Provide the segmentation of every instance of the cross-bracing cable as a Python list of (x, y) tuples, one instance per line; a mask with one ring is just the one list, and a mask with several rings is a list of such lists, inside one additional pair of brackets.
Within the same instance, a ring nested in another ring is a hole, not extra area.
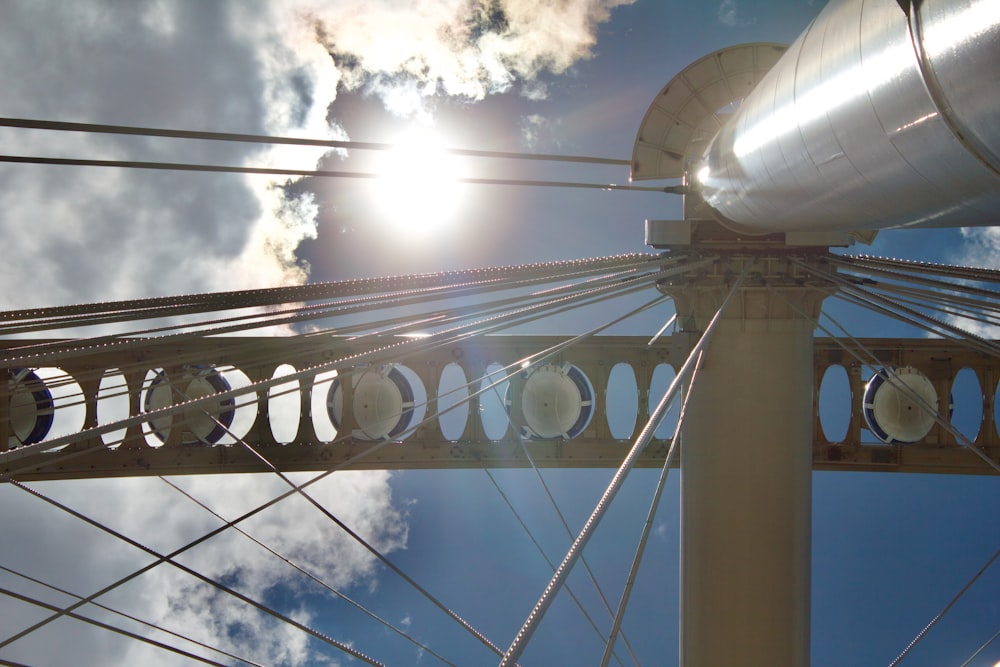
[(913, 649), (939, 621), (943, 618), (958, 601), (1000, 556), (1000, 549), (998, 549), (984, 564), (932, 619), (925, 625), (909, 643), (898, 656), (889, 663), (888, 667), (896, 667)]
[[(279, 560), (322, 587), (326, 590), (385, 627), (443, 663), (455, 667), (454, 663), (449, 661), (425, 644), (421, 643), (405, 631), (379, 616), (360, 603), (334, 587), (287, 556), (272, 548), (239, 526), (233, 526), (233, 529)], [(223, 517), (189, 492), (183, 489), (165, 477), (161, 476), (158, 478), (183, 496), (220, 520), (225, 521)]]
[[(165, 555), (82, 513), (14, 479), (0, 475), (0, 480), (9, 484), (63, 511), (153, 557), (159, 562), (166, 562), (185, 573), (253, 607), (258, 610), (306, 633), (310, 636), (374, 666), (382, 666), (382, 664), (358, 650), (282, 613), (263, 603), (237, 591), (231, 587), (179, 562), (170, 555)], [(1, 648), (37, 629), (37, 624), (0, 642)], [(82, 599), (68, 608), (58, 610), (57, 616), (68, 615), (90, 599)]]
[(617, 639), (621, 631), (621, 627), (647, 543), (666, 483), (669, 472), (679, 448), (679, 444), (687, 406), (705, 351), (700, 354), (691, 373), (687, 393), (683, 399), (670, 445), (662, 467), (647, 515), (619, 603), (609, 635), (605, 652), (602, 658), (601, 667), (607, 667)]
[(976, 657), (977, 657), (991, 644), (998, 638), (1000, 638), (1000, 631), (996, 631), (989, 639), (976, 649), (972, 655), (962, 663), (959, 667), (968, 667)]
[[(172, 557), (193, 546), (207, 539), (230, 526), (243, 520), (262, 510), (277, 501), (294, 493), (294, 491), (290, 491), (282, 496), (267, 503), (221, 528), (206, 535), (170, 555)], [(152, 565), (135, 572), (112, 585), (98, 592), (81, 602), (81, 604), (86, 602), (103, 594), (140, 574), (159, 562), (165, 561), (167, 557), (163, 557)], [(329, 471), (308, 482), (302, 486), (303, 488), (308, 485), (314, 483), (328, 474), (333, 471)], [(42, 623), (36, 624), (35, 628), (30, 628), (25, 632), (29, 632), (48, 621), (43, 621)], [(341, 467), (349, 465), (350, 461), (344, 463)], [(284, 376), (279, 380), (284, 381), (288, 378)], [(51, 616), (48, 620), (52, 620)], [(484, 390), (489, 389), (484, 387)], [(70, 610), (75, 607), (74, 605)]]
[[(123, 618), (198, 646), (244, 664), (254, 667), (264, 667), (264, 666), (247, 658), (239, 656), (222, 649), (197, 640), (185, 634), (171, 630), (160, 625), (121, 611), (95, 601), (90, 601), (91, 605), (102, 610)], [(67, 596), (81, 600), (82, 596), (3, 565), (0, 565), (0, 569), (17, 577)], [(144, 642), (148, 641), (146, 637), (129, 634), (129, 636)], [(70, 617), (89, 622), (86, 618), (72, 614), (66, 614)], [(55, 611), (59, 608), (54, 605), (43, 605), (51, 611)], [(115, 632), (119, 632), (117, 628), (108, 628)], [(195, 659), (202, 660), (201, 656)]]
[[(519, 444), (535, 475), (544, 491), (564, 530), (572, 541), (574, 536), (565, 518), (534, 460), (522, 439)], [(613, 617), (614, 613), (611, 609), (607, 598), (599, 584), (584, 554), (580, 554), (580, 562), (591, 581), (598, 596), (609, 615)], [(622, 639), (634, 664), (639, 665), (640, 663), (628, 639), (623, 632)], [(602, 642), (607, 646), (607, 641), (597, 629)], [(621, 664), (620, 658), (614, 657)], [(567, 592), (570, 589), (567, 583)], [(557, 569), (553, 566), (553, 571)]]
[(654, 432), (693, 366), (697, 353), (706, 348), (723, 313), (743, 282), (751, 265), (748, 263), (706, 328), (699, 341), (694, 347), (646, 424), (603, 495), (540, 598), (530, 613), (501, 660), (500, 667), (506, 667), (515, 663), (524, 649), (587, 543), (638, 456), (652, 438)]
[[(651, 308), (667, 300), (668, 296), (661, 296), (633, 311), (610, 321), (588, 332), (576, 336), (547, 350), (542, 354), (533, 354), (497, 372), (503, 372), (509, 368), (518, 369), (514, 372), (493, 383), (494, 392), (499, 384), (510, 379), (516, 372), (520, 372), (526, 363), (530, 366), (604, 330), (637, 313)], [(549, 488), (541, 474), (523, 439), (519, 439), (519, 444), (523, 454), (533, 470), (567, 534), (572, 539), (573, 535)], [(521, 518), (488, 469), (484, 469), (498, 491), (543, 557), (555, 572), (556, 568)], [(609, 614), (613, 615), (607, 600), (592, 571), (581, 553), (581, 561), (590, 577), (593, 585)], [(567, 585), (567, 591), (603, 642), (605, 641), (596, 625)], [(627, 639), (622, 637), (635, 664), (639, 662)], [(514, 426), (508, 414), (507, 416), (508, 425)]]
[[(1000, 464), (994, 461), (977, 447), (946, 419), (937, 413), (936, 408), (928, 404), (925, 400), (899, 379), (894, 370), (886, 367), (888, 381), (935, 420), (934, 421), (951, 433), (961, 445), (969, 449), (1000, 474)], [(896, 667), (944, 616), (985, 572), (1000, 555), (999, 548), (932, 620), (926, 625), (891, 663), (887, 667)], [(834, 319), (828, 313), (824, 316), (840, 329), (842, 336), (838, 336), (821, 323), (817, 323), (818, 328), (833, 339), (847, 352), (861, 363), (876, 368), (882, 366), (876, 356)], [(770, 290), (781, 298), (792, 308), (803, 314), (799, 308), (776, 290)], [(847, 337), (851, 345), (842, 342), (842, 337)], [(867, 361), (856, 350), (861, 350), (867, 357)]]
[[(556, 572), (557, 566), (548, 556), (542, 546), (489, 469), (484, 467), (483, 470), (499, 495), (539, 554), (552, 572)], [(580, 600), (571, 586), (567, 583), (565, 587), (566, 592), (586, 621), (602, 643), (607, 643), (599, 628)], [(616, 654), (615, 658), (619, 665), (623, 664)]]
[[(185, 650), (124, 629), (74, 612), (67, 612), (66, 615), (71, 618), (156, 647), (192, 660), (217, 667), (226, 667), (225, 663), (221, 663)], [(52, 611), (57, 610), (57, 606), (33, 597), (4, 588), (0, 588), (0, 594), (19, 601), (28, 603), (38, 607)]]
[[(950, 420), (938, 413), (936, 406), (929, 405), (927, 401), (902, 381), (893, 368), (883, 366), (875, 354), (838, 322), (827, 312), (822, 315), (830, 320), (843, 334), (839, 336), (821, 323), (817, 321), (817, 327), (833, 340), (846, 352), (863, 365), (873, 368), (884, 368), (887, 373), (887, 379), (893, 387), (903, 393), (906, 397), (923, 410), (939, 425), (952, 435), (960, 445), (972, 452), (985, 463), (1000, 474), (1000, 464), (991, 458), (951, 424)], [(804, 311), (781, 294), (779, 290), (771, 290), (792, 309), (805, 317)], [(851, 345), (846, 344), (841, 338), (847, 338)]]
[[(382, 554), (349, 528), (321, 504), (303, 491), (299, 489), (298, 493), (377, 558), (452, 618), (458, 622), (500, 656), (500, 651), (482, 635), (470, 627), (467, 623), (438, 601), (398, 568)], [(538, 356), (549, 357), (583, 339), (595, 335), (601, 331), (658, 303), (662, 302), (666, 297), (661, 296), (584, 334), (579, 335), (570, 340), (556, 345), (542, 352), (530, 356), (536, 361)], [(246, 448), (269, 467), (277, 476), (288, 484), (294, 486), (288, 478), (259, 452), (243, 439), (239, 437), (238, 442)], [(205, 412), (220, 427), (227, 431), (230, 430), (214, 416)], [(510, 377), (509, 375), (492, 384), (494, 386)], [(520, 369), (523, 362), (510, 365)], [(230, 431), (230, 435), (236, 437)], [(483, 391), (490, 389), (486, 387)]]
[(283, 380), (288, 378), (282, 378), (282, 380)]
[[(555, 346), (546, 354), (554, 354), (566, 346), (563, 344), (559, 345)], [(665, 297), (661, 297), (650, 304), (648, 304), (640, 309), (644, 309), (652, 306), (657, 302), (661, 301)], [(482, 390), (488, 390), (488, 387), (486, 387)], [(614, 323), (614, 322), (609, 323), (608, 326)], [(627, 316), (631, 314), (627, 314)]]

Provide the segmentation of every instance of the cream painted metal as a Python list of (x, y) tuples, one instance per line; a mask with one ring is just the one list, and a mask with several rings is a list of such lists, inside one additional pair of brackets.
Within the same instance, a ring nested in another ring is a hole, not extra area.
[[(809, 665), (812, 459), (808, 444), (813, 441), (813, 331), (825, 291), (768, 273), (775, 289), (744, 288), (726, 311), (692, 387), (681, 432), (681, 541), (680, 665), (768, 665), (776, 667), (804, 667)], [(738, 259), (694, 286), (672, 291), (680, 320), (697, 331), (703, 328), (727, 290), (726, 279), (750, 259)]]
[(811, 485), (812, 462), (808, 444), (812, 440), (811, 395), (802, 388), (811, 386), (811, 328), (807, 321), (792, 319), (723, 322), (691, 395), (681, 441), (681, 667), (704, 665), (766, 664), (776, 667), (802, 667), (809, 664)]
[[(481, 377), (492, 362), (511, 363), (564, 339), (556, 337), (497, 336), (440, 349), (415, 358), (394, 360), (409, 366), (427, 390), (427, 419), (402, 439), (375, 442), (352, 438), (327, 442), (318, 437), (315, 423), (325, 412), (330, 383), (304, 382), (297, 398), (298, 433), (285, 445), (276, 441), (272, 421), (282, 417), (269, 411), (268, 389), (249, 391), (253, 422), (244, 437), (268, 459), (284, 470), (319, 470), (348, 464), (352, 469), (409, 469), (529, 466), (522, 445), (541, 467), (614, 467), (621, 463), (635, 431), (614, 437), (606, 414), (609, 401), (620, 411), (636, 410), (636, 425), (646, 419), (651, 378), (658, 364), (676, 365), (684, 350), (671, 347), (685, 337), (676, 333), (647, 348), (648, 337), (601, 337), (584, 341), (560, 354), (560, 361), (576, 366), (593, 386), (593, 414), (580, 433), (572, 438), (524, 438), (512, 427), (496, 438), (489, 438), (482, 423), (482, 402), (474, 396), (465, 409), (468, 415), (461, 433), (445, 439), (436, 416), (439, 382), (447, 366), (454, 363), (469, 381)], [(938, 423), (917, 443), (888, 445), (879, 442), (866, 430), (862, 412), (867, 370), (835, 340), (818, 338), (811, 363), (814, 402), (807, 411), (814, 423), (813, 438), (807, 445), (814, 470), (978, 474), (994, 473)], [(228, 340), (215, 338), (190, 341), (158, 351), (153, 347), (66, 360), (63, 367), (84, 390), (84, 427), (103, 423), (107, 400), (99, 392), (100, 380), (109, 371), (125, 369), (121, 401), (140, 411), (143, 379), (149, 369), (164, 368), (172, 361), (211, 366), (234, 366), (254, 382), (271, 378), (276, 368), (285, 363), (301, 368), (366, 349), (362, 344), (330, 339), (317, 346), (316, 340), (288, 338)], [(0, 471), (25, 480), (168, 474), (201, 474), (267, 471), (262, 463), (243, 448), (229, 444), (206, 444), (184, 434), (189, 431), (182, 412), (164, 445), (146, 440), (140, 428), (130, 429), (122, 446), (106, 449), (100, 435), (87, 435), (72, 445), (72, 459), (59, 452), (43, 453), (0, 463)], [(1000, 441), (994, 416), (1000, 360), (951, 341), (864, 339), (859, 342), (886, 366), (917, 368), (932, 381), (939, 397), (939, 414), (947, 414), (951, 385), (962, 368), (972, 368), (983, 392), (981, 427), (973, 443), (996, 460), (1000, 460)], [(0, 385), (9, 395), (0, 402), (0, 439), (16, 452), (34, 429), (35, 420), (53, 417), (44, 382), (21, 371), (19, 381)], [(847, 433), (830, 439), (823, 433), (817, 400), (826, 373), (842, 367), (850, 385), (839, 403), (851, 406), (840, 415)], [(636, 396), (625, 402), (621, 385), (609, 390), (608, 378), (617, 363), (636, 377)], [(670, 442), (656, 439), (637, 461), (637, 467), (661, 467)], [(524, 420), (513, 382), (511, 416), (515, 422)], [(359, 429), (352, 409), (343, 414), (342, 429)], [(742, 433), (736, 435), (734, 446), (750, 442)], [(354, 459), (375, 444), (380, 447), (373, 454)]]
[(933, 227), (990, 225), (1000, 223), (1000, 90), (995, 81), (1000, 62), (1000, 6), (993, 0), (929, 0), (911, 3), (906, 12), (896, 0), (833, 0), (794, 43), (715, 136), (700, 162), (691, 162), (691, 186), (698, 188), (721, 222), (741, 233), (925, 226)]
[(678, 179), (686, 177), (688, 156), (698, 156), (722, 127), (737, 105), (752, 91), (767, 72), (773, 67), (787, 47), (777, 43), (757, 43), (731, 47), (708, 55), (691, 64), (674, 77), (657, 95), (642, 120), (633, 150), (631, 176), (633, 180)]

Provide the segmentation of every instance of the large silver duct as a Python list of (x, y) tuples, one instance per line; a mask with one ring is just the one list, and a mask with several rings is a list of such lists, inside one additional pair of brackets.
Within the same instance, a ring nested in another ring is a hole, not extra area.
[(906, 9), (894, 0), (833, 0), (754, 88), (711, 141), (701, 160), (691, 163), (689, 177), (722, 222), (743, 233), (797, 230), (844, 230), (912, 226), (967, 226), (1000, 224), (1000, 0), (914, 0)]

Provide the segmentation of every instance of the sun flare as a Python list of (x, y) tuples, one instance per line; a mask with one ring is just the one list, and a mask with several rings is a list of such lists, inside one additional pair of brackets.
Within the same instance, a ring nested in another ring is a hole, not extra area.
[(458, 180), (462, 170), (461, 158), (447, 152), (446, 145), (439, 134), (422, 128), (409, 131), (394, 143), (394, 148), (381, 154), (376, 169), (380, 177), (374, 181), (373, 194), (381, 216), (393, 232), (412, 238), (439, 232), (454, 223), (463, 197), (464, 186)]

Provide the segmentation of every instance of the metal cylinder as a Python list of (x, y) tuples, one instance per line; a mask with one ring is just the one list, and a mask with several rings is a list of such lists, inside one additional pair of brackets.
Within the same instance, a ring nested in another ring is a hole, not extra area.
[(896, 0), (833, 0), (773, 67), (720, 130), (692, 171), (692, 182), (722, 222), (742, 233), (800, 230), (846, 230), (914, 226), (972, 226), (1000, 224), (1000, 87), (995, 84), (1000, 65), (1000, 4), (993, 0), (923, 0), (905, 8)]

